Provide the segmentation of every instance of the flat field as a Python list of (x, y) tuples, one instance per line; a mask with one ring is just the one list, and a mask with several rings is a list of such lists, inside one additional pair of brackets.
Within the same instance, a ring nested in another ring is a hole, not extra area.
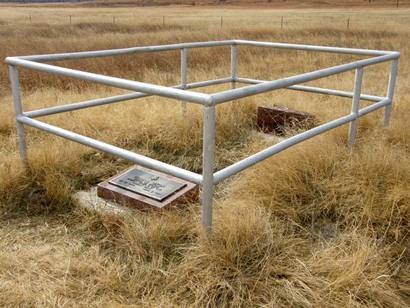
[[(356, 143), (351, 150), (347, 145), (347, 125), (296, 146), (241, 173), (217, 186), (214, 213), (214, 231), (207, 237), (203, 236), (199, 220), (200, 204), (190, 204), (176, 211), (136, 213), (128, 218), (92, 213), (78, 208), (73, 193), (88, 189), (131, 164), (124, 161), (27, 127), (29, 167), (24, 170), (19, 162), (7, 70), (3, 63), (0, 70), (0, 306), (188, 306), (405, 307), (410, 306), (410, 60), (410, 10), (405, 8), (309, 9), (290, 9), (192, 6), (146, 7), (4, 6), (0, 7), (0, 57), (6, 56), (104, 49), (171, 43), (216, 40), (232, 38), (400, 51), (399, 72), (390, 128), (382, 128), (382, 109), (360, 119)], [(202, 114), (198, 106), (189, 105), (186, 118), (182, 116), (180, 102), (151, 96), (145, 99), (50, 116), (43, 121), (197, 172), (201, 172)], [(256, 106), (277, 104), (313, 113), (320, 123), (348, 114), (352, 106), (349, 99), (282, 90), (240, 100), (217, 108), (216, 168), (220, 169), (277, 141), (276, 137), (267, 138), (255, 130)], [(351, 61), (361, 57), (240, 47), (238, 51), (238, 72), (240, 76), (262, 79), (274, 79)], [(158, 53), (60, 62), (62, 66), (164, 85), (179, 84), (179, 52)], [(117, 89), (26, 70), (20, 70), (23, 110), (29, 110), (123, 93)], [(188, 82), (228, 77), (230, 55), (227, 46), (209, 49), (190, 50), (188, 58)], [(364, 69), (363, 93), (385, 96), (388, 77), (388, 63)], [(310, 83), (317, 86), (352, 91), (354, 71)], [(200, 90), (211, 93), (229, 86), (214, 86)]]

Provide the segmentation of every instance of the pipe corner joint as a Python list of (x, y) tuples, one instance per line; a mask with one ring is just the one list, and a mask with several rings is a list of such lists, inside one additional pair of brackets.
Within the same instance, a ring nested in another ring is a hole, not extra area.
[(399, 51), (393, 51), (392, 53), (396, 55), (396, 59), (399, 59), (401, 54), (400, 53)]
[(216, 105), (215, 102), (215, 101), (212, 95), (210, 95), (206, 101), (204, 105), (206, 106), (204, 107), (211, 107)]
[(9, 65), (15, 65), (13, 62), (13, 60), (17, 57), (9, 56), (5, 58), (4, 62)]

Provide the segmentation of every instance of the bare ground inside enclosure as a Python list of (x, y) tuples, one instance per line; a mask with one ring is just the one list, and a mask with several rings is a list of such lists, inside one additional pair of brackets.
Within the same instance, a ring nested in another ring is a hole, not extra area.
[[(195, 0), (196, 6), (139, 7), (87, 7), (75, 5), (0, 6), (0, 56), (35, 54), (116, 48), (170, 43), (230, 39), (245, 39), (401, 51), (399, 73), (391, 124), (387, 130), (381, 127), (382, 110), (359, 119), (358, 138), (352, 152), (347, 146), (347, 125), (299, 145), (259, 164), (216, 187), (214, 231), (207, 239), (200, 236), (199, 204), (191, 204), (175, 212), (148, 212), (122, 218), (79, 210), (73, 196), (75, 192), (89, 188), (130, 165), (124, 161), (33, 129), (26, 129), (30, 168), (24, 171), (19, 163), (6, 65), (0, 68), (0, 306), (245, 306), (409, 307), (410, 303), (410, 123), (408, 119), (410, 112), (410, 9), (370, 8), (371, 4), (362, 0), (364, 8), (310, 9), (277, 9), (271, 4), (244, 7), (202, 6)], [(51, 116), (42, 120), (196, 172), (201, 172), (202, 113), (198, 105), (189, 105), (187, 117), (182, 117), (179, 103), (173, 99), (149, 98)], [(220, 169), (277, 141), (275, 137), (266, 138), (255, 130), (256, 107), (278, 104), (314, 114), (320, 123), (350, 113), (350, 99), (281, 90), (244, 99), (217, 107), (217, 139), (216, 168)], [(241, 47), (238, 51), (238, 76), (251, 78), (274, 79), (351, 61), (362, 57)], [(179, 52), (157, 53), (61, 62), (62, 66), (164, 85), (179, 84)], [(21, 69), (22, 95), (25, 110), (113, 95), (124, 91)], [(229, 47), (188, 51), (188, 82), (227, 77), (229, 73)], [(363, 93), (385, 96), (388, 63), (364, 69)], [(352, 91), (354, 72), (349, 72), (310, 83), (316, 86)], [(229, 88), (223, 85), (198, 90), (210, 93)]]

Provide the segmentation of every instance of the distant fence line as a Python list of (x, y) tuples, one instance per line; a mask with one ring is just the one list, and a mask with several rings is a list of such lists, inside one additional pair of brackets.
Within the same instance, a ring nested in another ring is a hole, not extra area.
[[(222, 28), (230, 23), (241, 22), (257, 25), (261, 23), (277, 25), (281, 29), (291, 26), (298, 25), (302, 26), (311, 24), (313, 27), (315, 23), (321, 26), (327, 23), (331, 23), (335, 27), (349, 29), (356, 26), (363, 26), (380, 25), (380, 23), (364, 21), (351, 16), (341, 17), (305, 17), (273, 16), (254, 16), (250, 18), (238, 18), (230, 16), (171, 16), (164, 15), (160, 16), (153, 16), (148, 18), (150, 24), (164, 26), (162, 27), (171, 26), (177, 24), (183, 24), (187, 20), (192, 20), (205, 22), (209, 25), (214, 25)], [(95, 19), (102, 22), (115, 24), (123, 22), (129, 22), (130, 20), (140, 18), (140, 16), (134, 14), (130, 15), (110, 15), (88, 16), (62, 15), (51, 18), (47, 15), (47, 19), (40, 15), (28, 14), (27, 19), (28, 23), (48, 22), (65, 23), (72, 24), (84, 22), (85, 23), (90, 22), (90, 19)], [(390, 23), (383, 23), (384, 26), (410, 26), (410, 17), (405, 21)]]

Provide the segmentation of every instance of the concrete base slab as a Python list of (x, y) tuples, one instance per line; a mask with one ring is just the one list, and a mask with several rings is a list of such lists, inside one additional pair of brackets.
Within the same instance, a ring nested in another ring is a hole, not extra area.
[(95, 187), (87, 191), (80, 191), (74, 194), (74, 198), (76, 198), (80, 207), (95, 212), (103, 214), (110, 214), (123, 215), (130, 214), (134, 211), (128, 207), (123, 206), (118, 204), (114, 202), (108, 201), (104, 199), (97, 196), (97, 188)]

